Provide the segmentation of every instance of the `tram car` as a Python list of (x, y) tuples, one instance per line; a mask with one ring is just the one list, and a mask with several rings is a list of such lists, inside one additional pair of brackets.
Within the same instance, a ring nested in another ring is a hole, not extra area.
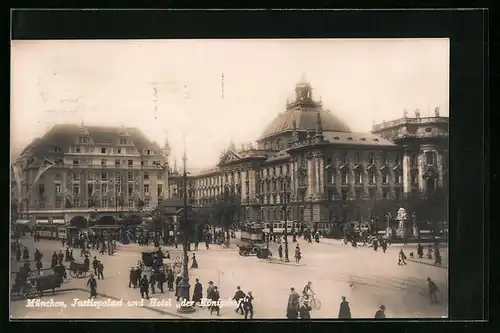
[[(273, 221), (269, 222), (264, 222), (264, 227), (263, 231), (270, 234), (272, 226), (272, 232), (276, 234), (284, 234), (285, 226), (285, 221)], [(323, 235), (329, 234), (335, 227), (335, 223), (314, 223), (312, 228), (317, 228), (317, 230)], [(287, 231), (290, 235), (293, 230), (297, 231), (301, 229), (301, 223), (296, 222), (292, 221), (287, 221)]]
[(241, 235), (240, 237), (242, 242), (238, 245), (239, 249), (239, 255), (243, 256), (256, 255), (260, 259), (265, 259), (273, 256), (267, 245), (264, 239), (265, 239), (262, 224), (250, 223), (245, 225), (241, 229)]

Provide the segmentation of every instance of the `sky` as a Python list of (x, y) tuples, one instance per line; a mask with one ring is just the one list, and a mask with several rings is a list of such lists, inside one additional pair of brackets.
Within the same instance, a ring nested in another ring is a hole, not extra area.
[(285, 109), (286, 101), (294, 98), (294, 86), (304, 75), (313, 87), (313, 97), (347, 123), (353, 131), (369, 132), (373, 123), (401, 118), (405, 108), (411, 117), (417, 107), (423, 117), (434, 113), (435, 107), (439, 105), (441, 116), (449, 116), (449, 39), (318, 39), (270, 40), (131, 40), (11, 41), (11, 149), (18, 152), (57, 123), (84, 123), (90, 125), (138, 127), (151, 139), (163, 145), (167, 136), (172, 147), (172, 159), (180, 160), (185, 141), (189, 167), (203, 168), (215, 165), (221, 153), (232, 141), (238, 146), (257, 140), (267, 124)]

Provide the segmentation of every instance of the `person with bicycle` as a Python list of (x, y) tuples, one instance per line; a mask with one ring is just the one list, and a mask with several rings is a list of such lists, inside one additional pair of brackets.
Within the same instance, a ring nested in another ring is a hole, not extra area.
[(314, 294), (314, 293), (311, 287), (312, 287), (312, 283), (313, 282), (309, 281), (304, 288), (302, 292), (304, 299), (304, 300), (308, 301), (313, 298)]

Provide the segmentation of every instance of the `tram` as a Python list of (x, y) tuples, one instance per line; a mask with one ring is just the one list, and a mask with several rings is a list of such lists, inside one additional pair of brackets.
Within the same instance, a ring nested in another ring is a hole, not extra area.
[[(276, 234), (283, 234), (285, 227), (285, 221), (266, 221), (264, 223), (264, 227), (263, 231), (270, 234), (272, 226), (272, 232)], [(336, 223), (328, 223), (325, 222), (321, 223), (314, 223), (313, 225), (322, 235), (329, 234), (334, 228)], [(287, 230), (290, 234), (293, 230), (297, 231), (301, 229), (301, 223), (296, 222), (292, 221), (287, 221)]]

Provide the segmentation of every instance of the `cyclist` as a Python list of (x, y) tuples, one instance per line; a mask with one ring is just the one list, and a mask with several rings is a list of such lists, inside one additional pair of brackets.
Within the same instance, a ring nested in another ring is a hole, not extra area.
[(312, 287), (312, 283), (310, 280), (305, 286), (302, 292), (304, 299), (307, 300), (314, 295), (314, 293), (311, 287)]

